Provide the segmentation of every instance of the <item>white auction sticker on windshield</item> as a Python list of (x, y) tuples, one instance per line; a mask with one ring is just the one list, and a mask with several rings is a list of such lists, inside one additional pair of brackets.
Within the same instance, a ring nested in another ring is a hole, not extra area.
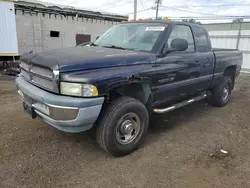
[(165, 27), (158, 27), (160, 26), (156, 27), (154, 27), (150, 26), (152, 27), (148, 27), (147, 26), (146, 31), (164, 31)]

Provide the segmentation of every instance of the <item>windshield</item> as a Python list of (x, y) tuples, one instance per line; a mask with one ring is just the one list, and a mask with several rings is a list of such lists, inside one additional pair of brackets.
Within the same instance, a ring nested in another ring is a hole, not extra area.
[(157, 23), (158, 24), (140, 23), (131, 23), (127, 24), (123, 24), (115, 26), (111, 28), (100, 37), (94, 44), (103, 47), (117, 48), (124, 49), (143, 51), (152, 51), (153, 48), (158, 38), (164, 31), (167, 26), (165, 23), (164, 25)]

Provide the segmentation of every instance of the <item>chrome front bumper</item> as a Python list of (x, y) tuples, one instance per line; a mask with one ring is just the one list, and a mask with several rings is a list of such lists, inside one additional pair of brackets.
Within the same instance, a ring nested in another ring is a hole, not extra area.
[(50, 125), (62, 131), (74, 133), (81, 132), (85, 131), (91, 128), (97, 119), (100, 113), (104, 99), (103, 97), (93, 98), (83, 98), (63, 96), (50, 93), (35, 86), (26, 81), (21, 77), (16, 78), (16, 83), (19, 95), (24, 102), (33, 108), (36, 114), (44, 121)]

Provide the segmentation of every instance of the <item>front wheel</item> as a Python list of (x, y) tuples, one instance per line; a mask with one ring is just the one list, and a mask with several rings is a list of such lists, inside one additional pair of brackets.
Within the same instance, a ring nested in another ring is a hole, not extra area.
[(97, 140), (101, 147), (107, 152), (114, 156), (118, 157), (126, 155), (132, 152), (138, 148), (144, 141), (147, 135), (147, 131), (149, 122), (149, 117), (148, 112), (144, 104), (136, 99), (128, 97), (120, 97), (111, 103), (103, 112), (98, 122), (96, 137), (97, 135)]
[(222, 81), (219, 85), (212, 89), (210, 101), (212, 105), (219, 107), (222, 107), (226, 105), (229, 101), (231, 96), (231, 92), (233, 87), (232, 79), (229, 77), (224, 77)]

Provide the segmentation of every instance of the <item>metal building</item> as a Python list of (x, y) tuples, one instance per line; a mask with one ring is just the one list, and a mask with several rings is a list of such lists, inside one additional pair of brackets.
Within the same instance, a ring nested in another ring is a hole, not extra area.
[(18, 56), (18, 49), (17, 40), (16, 27), (15, 14), (14, 7), (14, 3), (10, 1), (0, 1), (0, 61), (3, 60), (4, 60), (9, 57), (13, 58), (14, 56)]
[(223, 23), (209, 24), (205, 24), (204, 27), (209, 31), (210, 39), (211, 37), (212, 46), (215, 48), (225, 48), (238, 49), (242, 51), (243, 53), (243, 65), (242, 67), (243, 71), (247, 71), (250, 72), (250, 22), (244, 22), (240, 23)]
[(110, 27), (122, 21), (128, 20), (128, 16), (120, 15), (116, 15), (108, 13), (103, 13), (85, 10), (81, 10), (70, 7), (61, 7), (51, 4), (47, 4), (36, 1), (30, 1), (27, 0), (23, 1), (15, 1), (15, 6), (16, 24), (19, 54), (26, 53), (31, 51), (35, 52), (39, 52), (50, 49), (74, 46), (80, 43), (91, 41), (93, 41)]

